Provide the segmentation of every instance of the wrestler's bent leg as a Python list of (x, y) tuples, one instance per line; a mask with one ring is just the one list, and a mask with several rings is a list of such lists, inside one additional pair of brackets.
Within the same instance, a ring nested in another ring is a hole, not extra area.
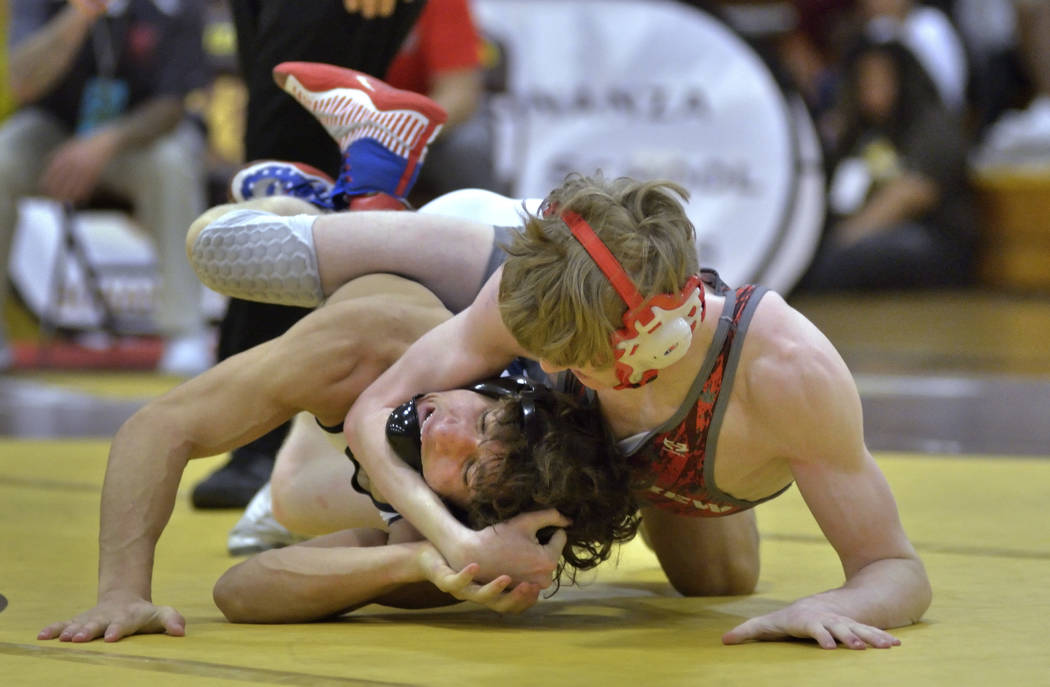
[(715, 596), (747, 594), (753, 592), (759, 576), (759, 541), (754, 510), (728, 516), (713, 518), (682, 516), (646, 506), (642, 511), (642, 525), (646, 541), (656, 554), (669, 581), (678, 592), (686, 596)]
[(271, 479), (274, 517), (285, 527), (298, 534), (319, 535), (344, 529), (365, 527), (384, 529), (383, 521), (369, 498), (353, 490), (351, 486), (353, 466), (343, 451), (346, 445), (340, 432), (329, 438), (310, 414), (300, 413), (294, 420), (288, 436), (279, 450)]
[[(244, 299), (314, 307), (341, 285), (364, 274), (394, 273), (424, 284), (455, 312), (472, 302), (486, 275), (494, 245), (493, 225), (521, 225), (522, 201), (475, 189), (455, 192), (435, 200), (418, 213), (366, 212), (337, 213), (319, 216), (291, 213), (317, 210), (297, 199), (274, 196), (239, 205), (215, 207), (193, 223), (187, 237), (187, 254), (202, 282), (218, 292)], [(539, 201), (529, 201), (532, 210)]]

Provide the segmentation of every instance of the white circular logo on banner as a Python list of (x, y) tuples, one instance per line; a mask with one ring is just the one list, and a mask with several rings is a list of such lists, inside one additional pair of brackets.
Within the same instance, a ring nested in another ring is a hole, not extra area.
[[(666, 178), (683, 185), (691, 193), (687, 211), (697, 230), (700, 263), (718, 269), (730, 284), (757, 281), (788, 291), (810, 258), (819, 233), (822, 202), (812, 202), (813, 193), (822, 194), (818, 151), (815, 166), (800, 163), (800, 128), (810, 127), (803, 109), (791, 107), (761, 59), (725, 25), (699, 10), (675, 2), (587, 0), (476, 0), (475, 11), (481, 31), (501, 45), (507, 69), (507, 91), (493, 101), (497, 137), (497, 165), (513, 182), (512, 194), (522, 197), (543, 197), (573, 170), (588, 175), (600, 169), (607, 177)], [(776, 268), (781, 250), (800, 250), (788, 269)], [(802, 221), (806, 241), (789, 240), (784, 234)], [(816, 173), (819, 183), (802, 183), (800, 172)], [(807, 141), (811, 155), (816, 148), (815, 139)], [(800, 207), (808, 208), (807, 217), (799, 218)]]

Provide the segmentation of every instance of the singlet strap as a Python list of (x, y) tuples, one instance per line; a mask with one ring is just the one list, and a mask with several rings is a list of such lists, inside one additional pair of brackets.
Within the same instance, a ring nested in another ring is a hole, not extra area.
[[(734, 326), (734, 316), (737, 295), (736, 291), (730, 290), (724, 294), (724, 304), (715, 331), (704, 360), (685, 399), (673, 416), (656, 428), (646, 433), (646, 441), (654, 436), (671, 430), (679, 425), (693, 409), (721, 354), (723, 348)], [(720, 283), (724, 284), (713, 270), (703, 270), (707, 273), (713, 274), (715, 279)], [(636, 450), (645, 444), (640, 441), (636, 446)]]
[(343, 432), (344, 428), (344, 423), (342, 422), (331, 426), (323, 424), (320, 419), (314, 416), (317, 424), (321, 429), (330, 434), (339, 434)]
[(352, 453), (349, 448), (345, 448), (345, 454), (352, 464), (354, 468), (351, 478), (351, 486), (358, 493), (368, 496), (384, 521), (388, 525), (404, 517), (390, 504), (376, 499), (371, 492), (362, 485), (359, 480), (359, 476), (362, 472), (361, 465)]
[[(404, 517), (390, 504), (377, 500), (360, 482), (359, 475), (363, 473), (361, 466), (348, 447), (343, 451), (354, 467), (351, 477), (351, 485), (355, 492), (366, 496), (370, 499), (384, 521), (388, 525)], [(329, 426), (324, 424), (315, 416), (315, 422), (322, 430), (329, 434), (341, 434), (343, 430), (343, 423)]]
[(707, 435), (706, 454), (709, 458), (703, 463), (703, 475), (709, 494), (721, 502), (746, 507), (752, 507), (780, 495), (790, 487), (790, 483), (774, 493), (762, 498), (751, 501), (736, 498), (718, 489), (714, 474), (720, 430), (728, 407), (732, 389), (743, 346), (743, 340), (752, 318), (762, 297), (768, 289), (760, 286), (747, 285), (737, 289), (738, 299), (731, 315), (733, 322), (733, 335), (723, 374), (723, 382), (715, 402)]

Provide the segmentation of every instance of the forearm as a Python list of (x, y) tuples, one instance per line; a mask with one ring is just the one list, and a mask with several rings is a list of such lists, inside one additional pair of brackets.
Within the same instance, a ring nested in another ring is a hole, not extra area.
[(106, 125), (92, 135), (106, 138), (113, 154), (149, 143), (174, 129), (182, 119), (184, 111), (181, 99), (175, 96), (162, 96), (146, 102)]
[(113, 439), (102, 492), (99, 543), (99, 600), (116, 593), (129, 593), (147, 600), (151, 600), (151, 578), (156, 544), (172, 513), (180, 478), (190, 454), (187, 445), (163, 440), (166, 430), (158, 415), (141, 411), (123, 425)]
[[(274, 401), (273, 386), (280, 386), (291, 368), (274, 348), (277, 342), (269, 342), (232, 357), (203, 374), (184, 383), (139, 410), (120, 427), (112, 442), (103, 488), (99, 543), (99, 597), (115, 591), (131, 592), (149, 600), (155, 546), (173, 510), (180, 479), (189, 459), (216, 455), (257, 438), (294, 415), (294, 410)], [(320, 386), (308, 380), (310, 388)]]
[(246, 560), (225, 573), (216, 585), (214, 593), (215, 603), (231, 622), (277, 623), (304, 622), (329, 617), (377, 600), (406, 585), (426, 580), (420, 564), (420, 553), (424, 542), (378, 545), (372, 535), (366, 535), (367, 539), (334, 548), (300, 545), (268, 551)]
[(455, 519), (418, 473), (407, 466), (391, 449), (386, 439), (384, 428), (390, 409), (385, 407), (379, 407), (369, 414), (357, 414), (352, 409), (349, 421), (354, 423), (351, 433), (354, 437), (352, 449), (364, 467), (375, 493), (394, 506), (402, 516), (445, 555), (454, 557), (463, 538), (470, 531)]
[(841, 587), (798, 600), (795, 605), (819, 607), (865, 624), (884, 629), (906, 626), (918, 621), (930, 605), (932, 594), (928, 578), (922, 562), (916, 558), (894, 558), (875, 561), (856, 573)]
[(878, 190), (857, 213), (844, 220), (841, 224), (842, 229), (854, 240), (875, 234), (882, 230), (905, 221), (917, 219), (935, 205), (938, 193), (935, 183), (916, 174), (908, 174)]
[(15, 46), (10, 50), (8, 67), (13, 95), (17, 102), (32, 102), (42, 97), (66, 74), (96, 19), (70, 5), (38, 31)]
[(466, 69), (447, 72), (437, 75), (428, 96), (447, 111), (448, 117), (442, 132), (449, 131), (472, 117), (477, 108), (481, 92), (481, 76), (478, 70), (472, 69)]
[[(501, 370), (513, 357), (512, 349), (490, 351), (476, 344), (479, 339), (491, 343), (500, 339), (499, 331), (483, 324), (476, 305), (430, 330), (406, 351), (396, 363), (387, 370), (362, 393), (351, 408), (344, 424), (348, 446), (363, 466), (373, 486), (455, 565), (462, 565), (472, 561), (457, 560), (458, 547), (470, 532), (455, 520), (417, 472), (408, 467), (391, 448), (386, 438), (385, 427), (390, 411), (419, 392), (453, 389)], [(492, 290), (496, 284), (490, 283), (485, 289)]]
[(466, 310), (428, 331), (362, 393), (351, 408), (344, 424), (348, 446), (365, 469), (374, 487), (435, 546), (454, 568), (459, 569), (474, 561), (483, 567), (477, 579), (490, 580), (499, 560), (480, 551), (477, 534), (456, 521), (415, 471), (406, 466), (389, 445), (385, 430), (388, 414), (405, 400), (425, 391), (454, 389), (497, 373), (521, 353), (520, 347), (503, 325), (498, 312), (497, 293), (501, 272), (497, 271), (486, 283), (475, 301)]

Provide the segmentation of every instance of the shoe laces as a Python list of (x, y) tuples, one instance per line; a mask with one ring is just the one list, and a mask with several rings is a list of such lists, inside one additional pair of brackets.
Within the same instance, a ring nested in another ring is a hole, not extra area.
[(303, 178), (300, 182), (288, 185), (285, 189), (287, 195), (293, 196), (304, 200), (322, 209), (335, 210), (332, 198), (334, 193), (330, 192), (321, 182)]
[(350, 198), (346, 191), (352, 182), (351, 170), (349, 161), (344, 158), (341, 165), (339, 174), (328, 196), (329, 201), (333, 210), (340, 211), (348, 209)]
[(304, 179), (296, 183), (291, 185), (286, 188), (287, 194), (302, 198), (321, 197), (324, 193), (324, 189), (318, 187), (317, 182), (308, 179)]

